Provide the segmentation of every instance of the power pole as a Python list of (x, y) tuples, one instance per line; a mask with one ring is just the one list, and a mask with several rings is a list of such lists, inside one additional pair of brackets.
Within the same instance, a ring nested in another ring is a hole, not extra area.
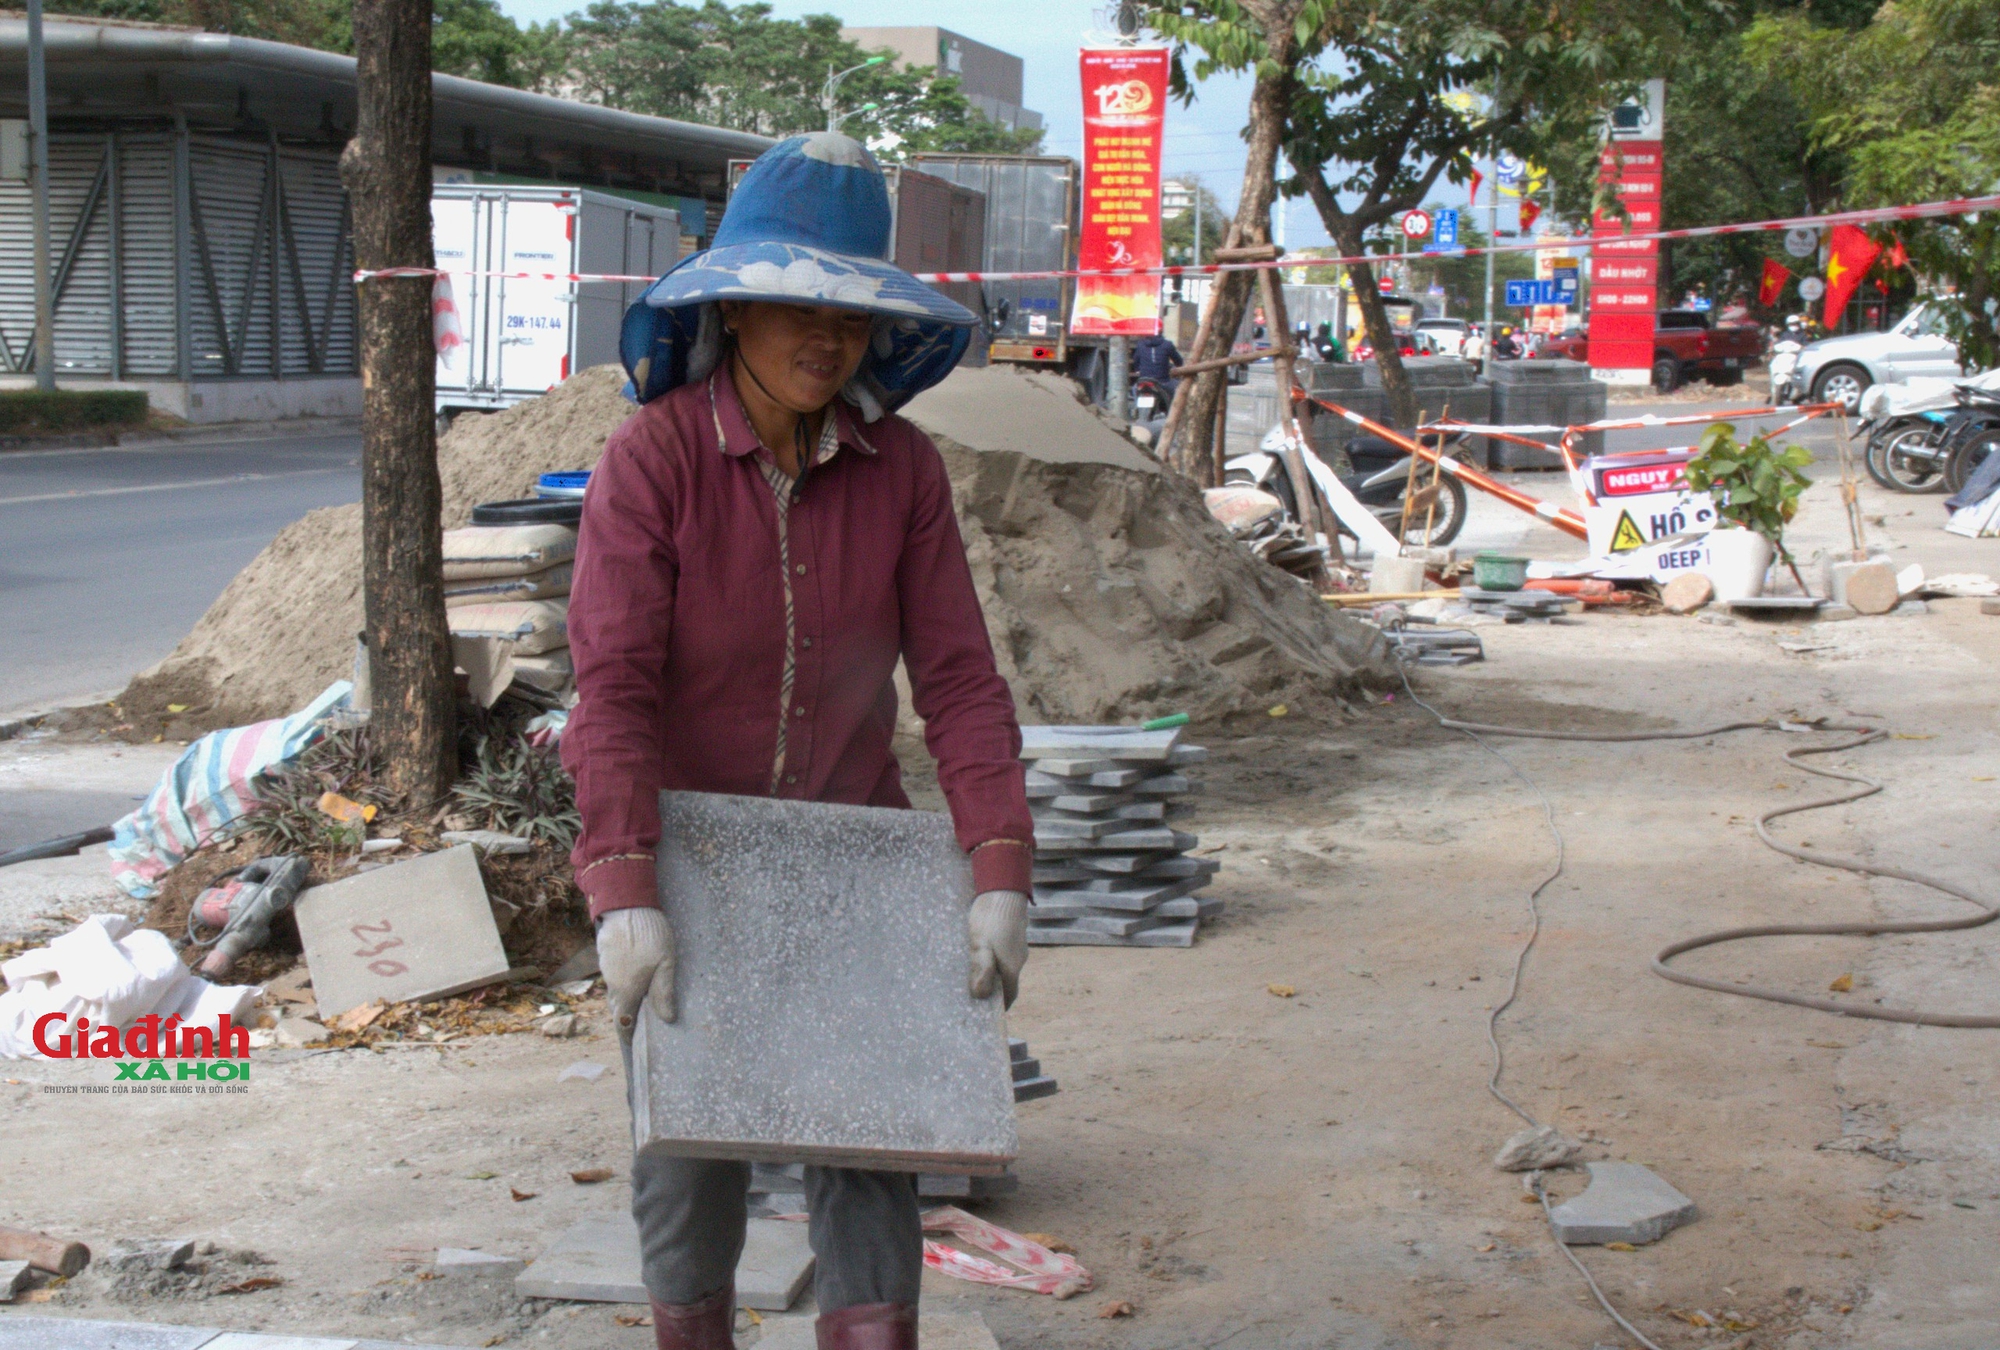
[(56, 390), (52, 286), (48, 122), (42, 0), (27, 0), (28, 50), (28, 87), (30, 122), (30, 164), (32, 207), (32, 263), (34, 271), (34, 340), (36, 388), (45, 394)]
[[(360, 284), (358, 310), (363, 391), (364, 621), (370, 657), (371, 735), (385, 765), (389, 788), (415, 807), (441, 800), (456, 777), (455, 685), (443, 594), (441, 547), (441, 488), (436, 456), (431, 298), (433, 277), (372, 278)], [(434, 267), (430, 218), (432, 133), (431, 6), (428, 0), (355, 0), (352, 13), (357, 65), (358, 112), (355, 132), (341, 156), (341, 176), (352, 204), (355, 259), (361, 269)]]
[(1498, 184), (1497, 155), (1489, 164), (1487, 188), (1489, 193), (1488, 245), (1485, 257), (1484, 302), (1484, 338), (1481, 345), (1481, 375), (1490, 378), (1494, 359), (1493, 348), (1496, 335), (1494, 324), (1495, 247), (1497, 242)]

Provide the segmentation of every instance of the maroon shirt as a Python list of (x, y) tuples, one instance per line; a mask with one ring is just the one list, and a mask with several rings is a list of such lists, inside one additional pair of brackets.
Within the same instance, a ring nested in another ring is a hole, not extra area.
[(774, 461), (747, 419), (729, 375), (721, 371), (648, 403), (613, 433), (586, 493), (567, 624), (580, 699), (561, 738), (563, 761), (575, 779), (583, 826), (572, 860), (592, 913), (657, 903), (654, 852), (659, 836), (658, 791), (672, 789), (908, 808), (891, 742), (898, 712), (893, 669), (902, 656), (960, 844), (971, 854), (976, 890), (1030, 890), (1031, 830), (1012, 696), (997, 670), (951, 503), (949, 481), (936, 447), (908, 421), (890, 415), (867, 427), (844, 401), (833, 404), (836, 445), (824, 445), (781, 521), (767, 470)]

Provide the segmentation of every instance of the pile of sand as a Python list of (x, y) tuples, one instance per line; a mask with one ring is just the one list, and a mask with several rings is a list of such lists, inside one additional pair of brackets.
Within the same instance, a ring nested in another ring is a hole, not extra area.
[[(1314, 599), (1297, 581), (1249, 555), (1205, 512), (1198, 489), (1165, 473), (1073, 396), (1067, 381), (1000, 368), (962, 371), (909, 406), (909, 416), (937, 439), (949, 468), (962, 527), (996, 652), (1026, 722), (1096, 722), (1176, 711), (1207, 717), (1340, 692), (1357, 674), (1386, 671), (1386, 651), (1376, 630)], [(360, 508), (318, 510), (286, 529), (237, 577), (167, 659), (136, 679), (121, 701), (131, 713), (173, 700), (205, 726), (229, 725), (288, 712), (349, 671), (361, 617)], [(461, 417), (439, 445), (446, 528), (467, 524), (474, 503), (527, 495), (539, 473), (594, 465), (608, 436), (630, 413), (616, 367), (585, 370), (546, 396), (497, 415)]]

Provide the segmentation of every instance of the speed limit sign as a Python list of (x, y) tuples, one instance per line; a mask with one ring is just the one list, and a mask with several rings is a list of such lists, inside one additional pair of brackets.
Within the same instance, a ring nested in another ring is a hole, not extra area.
[(1409, 212), (1402, 217), (1401, 224), (1402, 231), (1409, 239), (1417, 239), (1425, 237), (1431, 232), (1432, 226), (1431, 218), (1424, 210), (1416, 209)]

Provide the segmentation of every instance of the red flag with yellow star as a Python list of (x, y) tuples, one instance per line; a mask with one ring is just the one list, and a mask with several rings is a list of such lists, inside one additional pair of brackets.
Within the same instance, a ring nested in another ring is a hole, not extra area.
[(1834, 329), (1852, 294), (1881, 251), (1881, 246), (1854, 225), (1839, 225), (1831, 233), (1826, 278), (1824, 325), (1830, 331)]
[(1785, 286), (1791, 279), (1792, 275), (1782, 262), (1768, 258), (1764, 260), (1759, 290), (1758, 303), (1767, 308), (1775, 304), (1782, 294)]

